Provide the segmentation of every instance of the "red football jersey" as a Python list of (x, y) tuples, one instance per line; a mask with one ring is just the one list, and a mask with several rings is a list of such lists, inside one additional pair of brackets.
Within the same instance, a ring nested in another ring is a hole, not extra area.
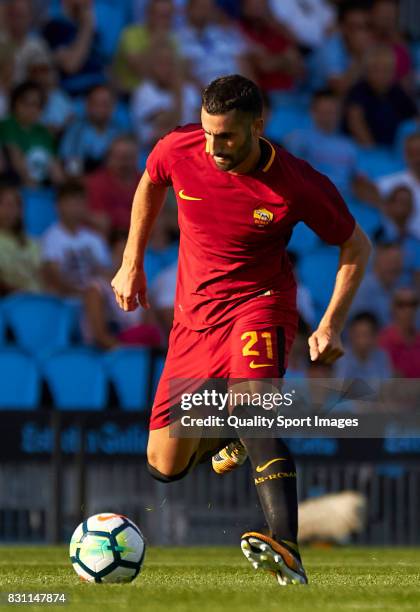
[(175, 319), (193, 330), (202, 330), (235, 316), (236, 309), (251, 298), (269, 291), (278, 298), (279, 308), (295, 308), (296, 286), (292, 269), (286, 251), (286, 246), (294, 225), (300, 221), (304, 222), (329, 244), (340, 245), (348, 239), (353, 231), (355, 222), (340, 194), (328, 178), (314, 170), (309, 164), (293, 156), (279, 146), (269, 143), (270, 155), (266, 164), (249, 174), (237, 175), (218, 169), (211, 155), (207, 153), (204, 131), (200, 125), (194, 124), (175, 129), (157, 143), (147, 160), (147, 171), (155, 184), (172, 185), (177, 196), (180, 243), (175, 312)]

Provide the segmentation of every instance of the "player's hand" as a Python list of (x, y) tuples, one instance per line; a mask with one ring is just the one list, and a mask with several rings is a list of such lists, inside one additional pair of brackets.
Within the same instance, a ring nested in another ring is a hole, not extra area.
[(146, 279), (143, 269), (134, 269), (123, 263), (111, 282), (112, 287), (118, 304), (124, 311), (132, 311), (136, 309), (139, 304), (146, 309), (150, 307), (148, 302), (146, 286)]
[(308, 340), (311, 361), (319, 361), (326, 364), (332, 364), (345, 353), (342, 344), (340, 334), (328, 327), (319, 327), (310, 337)]

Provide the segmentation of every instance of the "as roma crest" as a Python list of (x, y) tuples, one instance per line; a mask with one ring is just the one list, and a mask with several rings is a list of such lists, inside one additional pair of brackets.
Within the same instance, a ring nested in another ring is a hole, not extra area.
[(260, 227), (264, 227), (272, 222), (274, 216), (272, 212), (264, 208), (260, 208), (262, 209), (255, 209), (253, 212), (253, 216), (255, 224)]

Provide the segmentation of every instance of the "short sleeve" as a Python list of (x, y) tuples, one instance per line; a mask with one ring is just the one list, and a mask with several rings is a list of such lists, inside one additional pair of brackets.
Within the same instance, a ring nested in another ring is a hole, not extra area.
[(98, 265), (102, 267), (107, 268), (111, 266), (111, 256), (107, 245), (103, 239), (99, 236), (91, 233), (89, 233), (89, 240), (92, 252)]
[(47, 262), (55, 262), (60, 263), (63, 261), (64, 255), (63, 249), (61, 245), (61, 240), (59, 235), (53, 230), (49, 230), (44, 236), (42, 240), (41, 247), (41, 257), (42, 261)]
[(300, 206), (300, 219), (324, 241), (331, 245), (341, 245), (349, 239), (355, 227), (355, 220), (334, 184), (324, 175), (313, 169), (308, 163), (301, 161), (302, 167), (302, 181), (299, 194)]
[(170, 186), (172, 184), (171, 171), (171, 158), (170, 135), (168, 135), (158, 141), (148, 157), (146, 164), (146, 168), (152, 182), (158, 185)]

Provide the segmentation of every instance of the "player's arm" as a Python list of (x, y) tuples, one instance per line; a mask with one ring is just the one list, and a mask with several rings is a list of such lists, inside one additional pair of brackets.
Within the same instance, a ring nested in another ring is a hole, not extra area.
[(357, 223), (350, 238), (340, 246), (340, 255), (334, 290), (330, 301), (317, 329), (309, 338), (310, 356), (313, 361), (318, 359), (326, 363), (332, 363), (344, 353), (340, 337), (353, 299), (365, 272), (371, 250), (370, 240)]
[(121, 266), (111, 283), (119, 306), (126, 311), (135, 310), (138, 305), (137, 301), (145, 308), (149, 307), (146, 291), (146, 283), (143, 266), (145, 250), (154, 222), (160, 211), (167, 193), (167, 187), (161, 184), (153, 183), (147, 170), (145, 170), (134, 196), (131, 217), (130, 228)]

